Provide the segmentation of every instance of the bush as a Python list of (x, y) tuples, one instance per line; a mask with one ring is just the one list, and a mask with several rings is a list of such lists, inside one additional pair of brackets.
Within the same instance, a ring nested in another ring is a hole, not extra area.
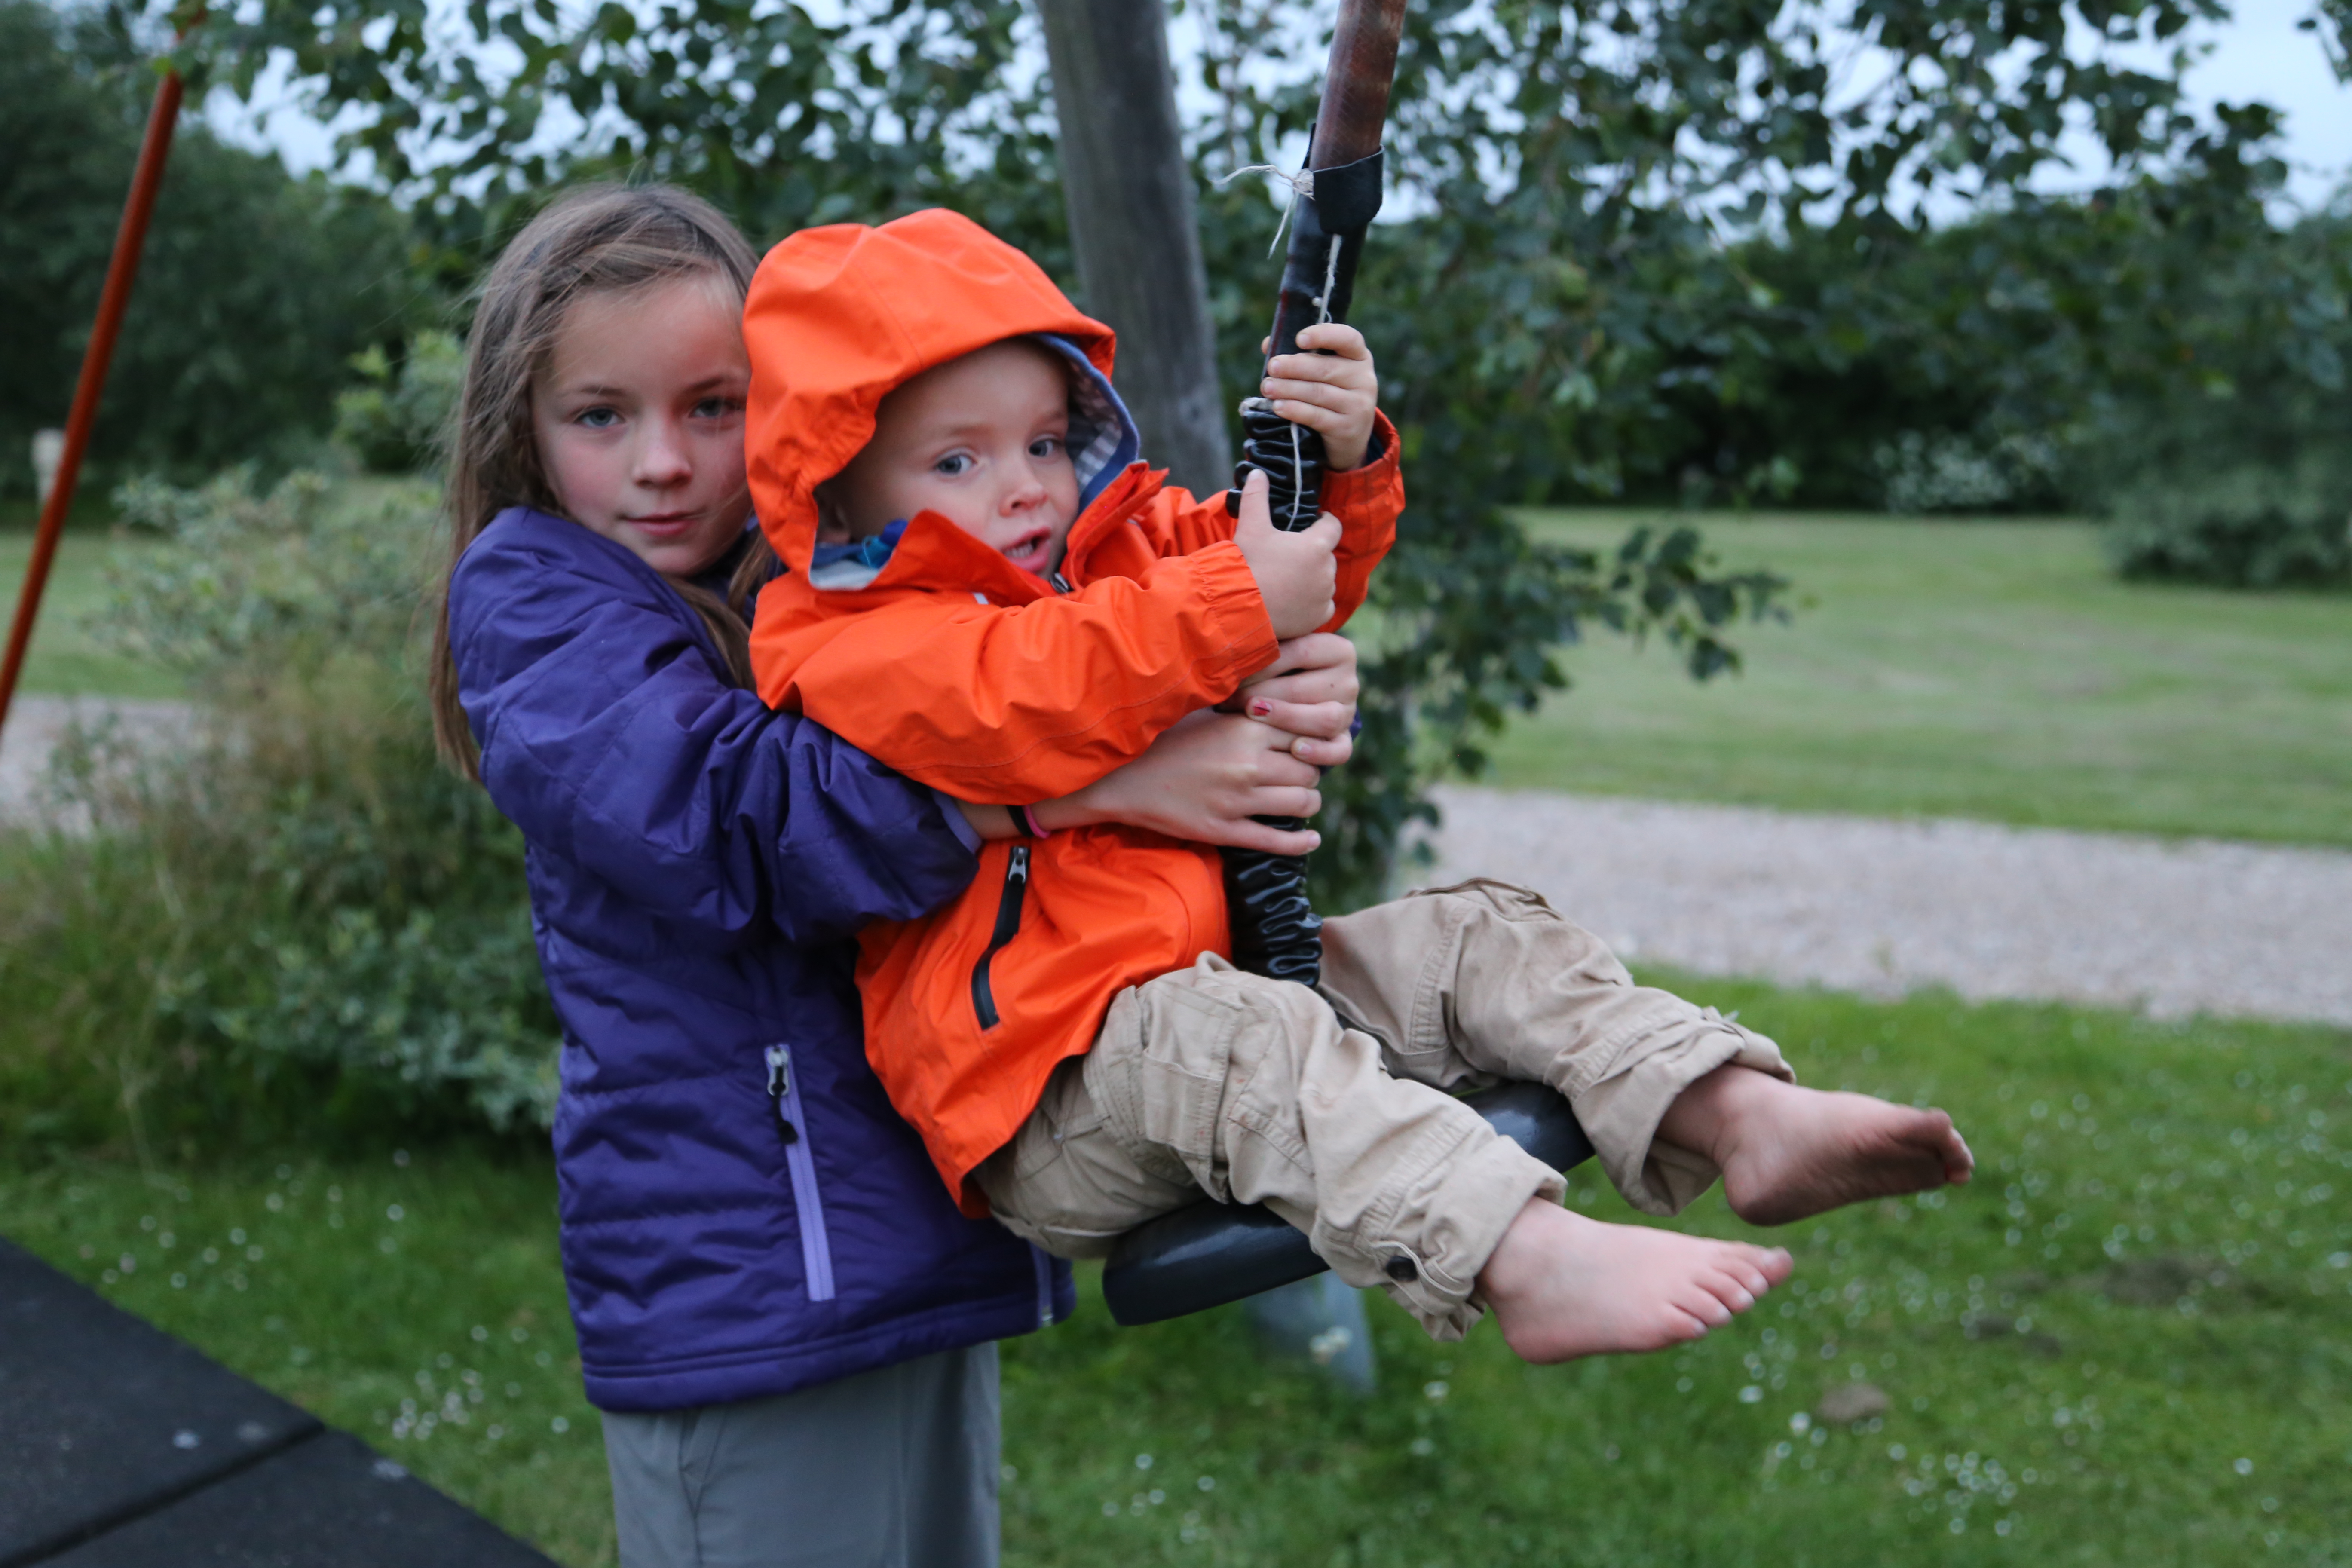
[(2250, 588), (2344, 584), (2352, 580), (2352, 477), (2323, 458), (2308, 457), (2290, 468), (2242, 465), (2207, 475), (2172, 474), (2126, 489), (2116, 495), (2103, 540), (2111, 563), (2126, 577), (2192, 581)]
[(426, 331), (410, 342), (405, 359), (396, 368), (380, 345), (373, 345), (352, 360), (362, 382), (337, 397), (335, 438), (373, 472), (411, 474), (433, 462), (457, 410), (462, 387), (465, 351), (456, 335), (443, 331)]
[(430, 497), (413, 487), (364, 505), (299, 473), (264, 495), (242, 474), (195, 491), (131, 486), (121, 504), (166, 537), (163, 545), (117, 559), (101, 629), (122, 644), (190, 672), (205, 699), (194, 738), (165, 753), (132, 747), (120, 732), (83, 733), (59, 755), (53, 826), (0, 835), (0, 1142), (11, 1146), (163, 1142), (184, 1149), (289, 1138), (546, 1125), (552, 1112), (557, 1032), (533, 957), (520, 837), (480, 795), (436, 765), (413, 653), (417, 561), (433, 532)]
[(387, 677), (403, 673), (417, 594), (419, 546), (433, 529), (429, 497), (397, 492), (376, 506), (335, 503), (331, 483), (315, 473), (297, 470), (263, 494), (250, 468), (239, 468), (196, 489), (181, 489), (150, 479), (127, 482), (113, 497), (121, 525), (163, 537), (161, 546), (116, 554), (106, 568), (110, 602), (101, 612), (97, 632), (122, 650), (213, 684), (278, 683), (339, 661), (353, 661)]
[(1929, 435), (1911, 430), (1875, 449), (1873, 461), (1882, 485), (1885, 509), (1891, 513), (1983, 512), (2012, 510), (2049, 495), (2054, 489), (2060, 466), (2058, 444), (2044, 438), (2013, 435), (1987, 441), (1947, 434)]

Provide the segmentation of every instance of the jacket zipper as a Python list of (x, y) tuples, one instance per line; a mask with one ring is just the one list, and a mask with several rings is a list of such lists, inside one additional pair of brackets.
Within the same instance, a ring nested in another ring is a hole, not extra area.
[(973, 968), (971, 984), (973, 1009), (982, 1031), (995, 1027), (1000, 1019), (991, 984), (992, 960), (1019, 931), (1024, 897), (1030, 874), (1030, 847), (1017, 844), (1011, 848), (992, 940)]
[(793, 1073), (789, 1046), (772, 1045), (766, 1047), (767, 1089), (773, 1104), (785, 1152), (803, 1256), (804, 1277), (810, 1300), (821, 1301), (835, 1299), (835, 1286), (829, 1241), (812, 1147), (805, 1132), (807, 1125), (798, 1083)]

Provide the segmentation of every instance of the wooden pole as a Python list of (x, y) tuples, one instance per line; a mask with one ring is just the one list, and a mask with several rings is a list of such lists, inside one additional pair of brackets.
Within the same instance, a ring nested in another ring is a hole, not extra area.
[(1074, 249), (1087, 309), (1119, 334), (1117, 386), (1141, 427), (1144, 457), (1196, 494), (1211, 494), (1230, 484), (1232, 463), (1227, 411), (1220, 399), (1192, 174), (1182, 149), (1162, 0), (1041, 0), (1059, 129), (1059, 148)]
[(12, 625), (4, 665), (0, 663), (0, 730), (5, 728), (63, 527), (75, 495), (80, 465), (86, 451), (140, 259), (182, 103), (183, 81), (177, 71), (167, 71), (158, 85), (66, 427), (63, 452), (40, 514), (36, 539)]
[(1381, 149), (1407, 0), (1344, 0), (1330, 49), (1308, 166), (1316, 170), (1343, 166), (1370, 156)]

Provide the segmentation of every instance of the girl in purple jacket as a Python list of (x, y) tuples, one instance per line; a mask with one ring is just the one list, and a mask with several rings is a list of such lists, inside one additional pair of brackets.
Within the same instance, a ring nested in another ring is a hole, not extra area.
[[(865, 1062), (849, 938), (865, 921), (916, 918), (963, 890), (981, 839), (1013, 832), (1002, 807), (968, 806), (911, 784), (808, 721), (769, 711), (745, 686), (749, 602), (777, 568), (749, 521), (740, 421), (749, 376), (739, 318), (755, 256), (709, 205), (675, 189), (592, 187), (558, 201), (513, 239), (481, 291), (447, 487), (453, 548), (433, 670), (436, 730), (445, 756), (480, 784), (525, 836), (537, 947), (564, 1037), (556, 1127), (562, 1255), (589, 1396), (604, 1412), (624, 1568), (781, 1568), (781, 1564), (992, 1564), (997, 1560), (997, 1339), (1055, 1322), (1072, 1307), (1067, 1267), (953, 1208)], [(1304, 640), (1244, 719), (1205, 715), (1082, 795), (1034, 808), (1049, 827), (1115, 819), (1190, 838), (1301, 853), (1315, 838), (1258, 826), (1253, 815), (1311, 816), (1317, 767), (1345, 760), (1355, 689), (1352, 650), (1327, 637)]]

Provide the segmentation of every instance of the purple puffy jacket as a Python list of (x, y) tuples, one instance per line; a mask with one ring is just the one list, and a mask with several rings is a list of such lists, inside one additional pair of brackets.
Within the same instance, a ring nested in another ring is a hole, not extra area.
[(848, 938), (865, 921), (918, 917), (957, 895), (975, 872), (974, 841), (952, 808), (814, 724), (774, 712), (733, 685), (699, 620), (656, 573), (623, 548), (566, 521), (515, 508), (500, 514), (465, 552), (450, 585), (450, 636), (486, 789), (525, 836), (537, 948), (564, 1037), (556, 1126), (562, 1255), (590, 1400), (607, 1410), (664, 1410), (782, 1393), (932, 1352), (1020, 1334), (1067, 1315), (1073, 1301), (1068, 1270), (996, 1226), (958, 1215), (911, 1131), (894, 1113), (864, 1057)]

